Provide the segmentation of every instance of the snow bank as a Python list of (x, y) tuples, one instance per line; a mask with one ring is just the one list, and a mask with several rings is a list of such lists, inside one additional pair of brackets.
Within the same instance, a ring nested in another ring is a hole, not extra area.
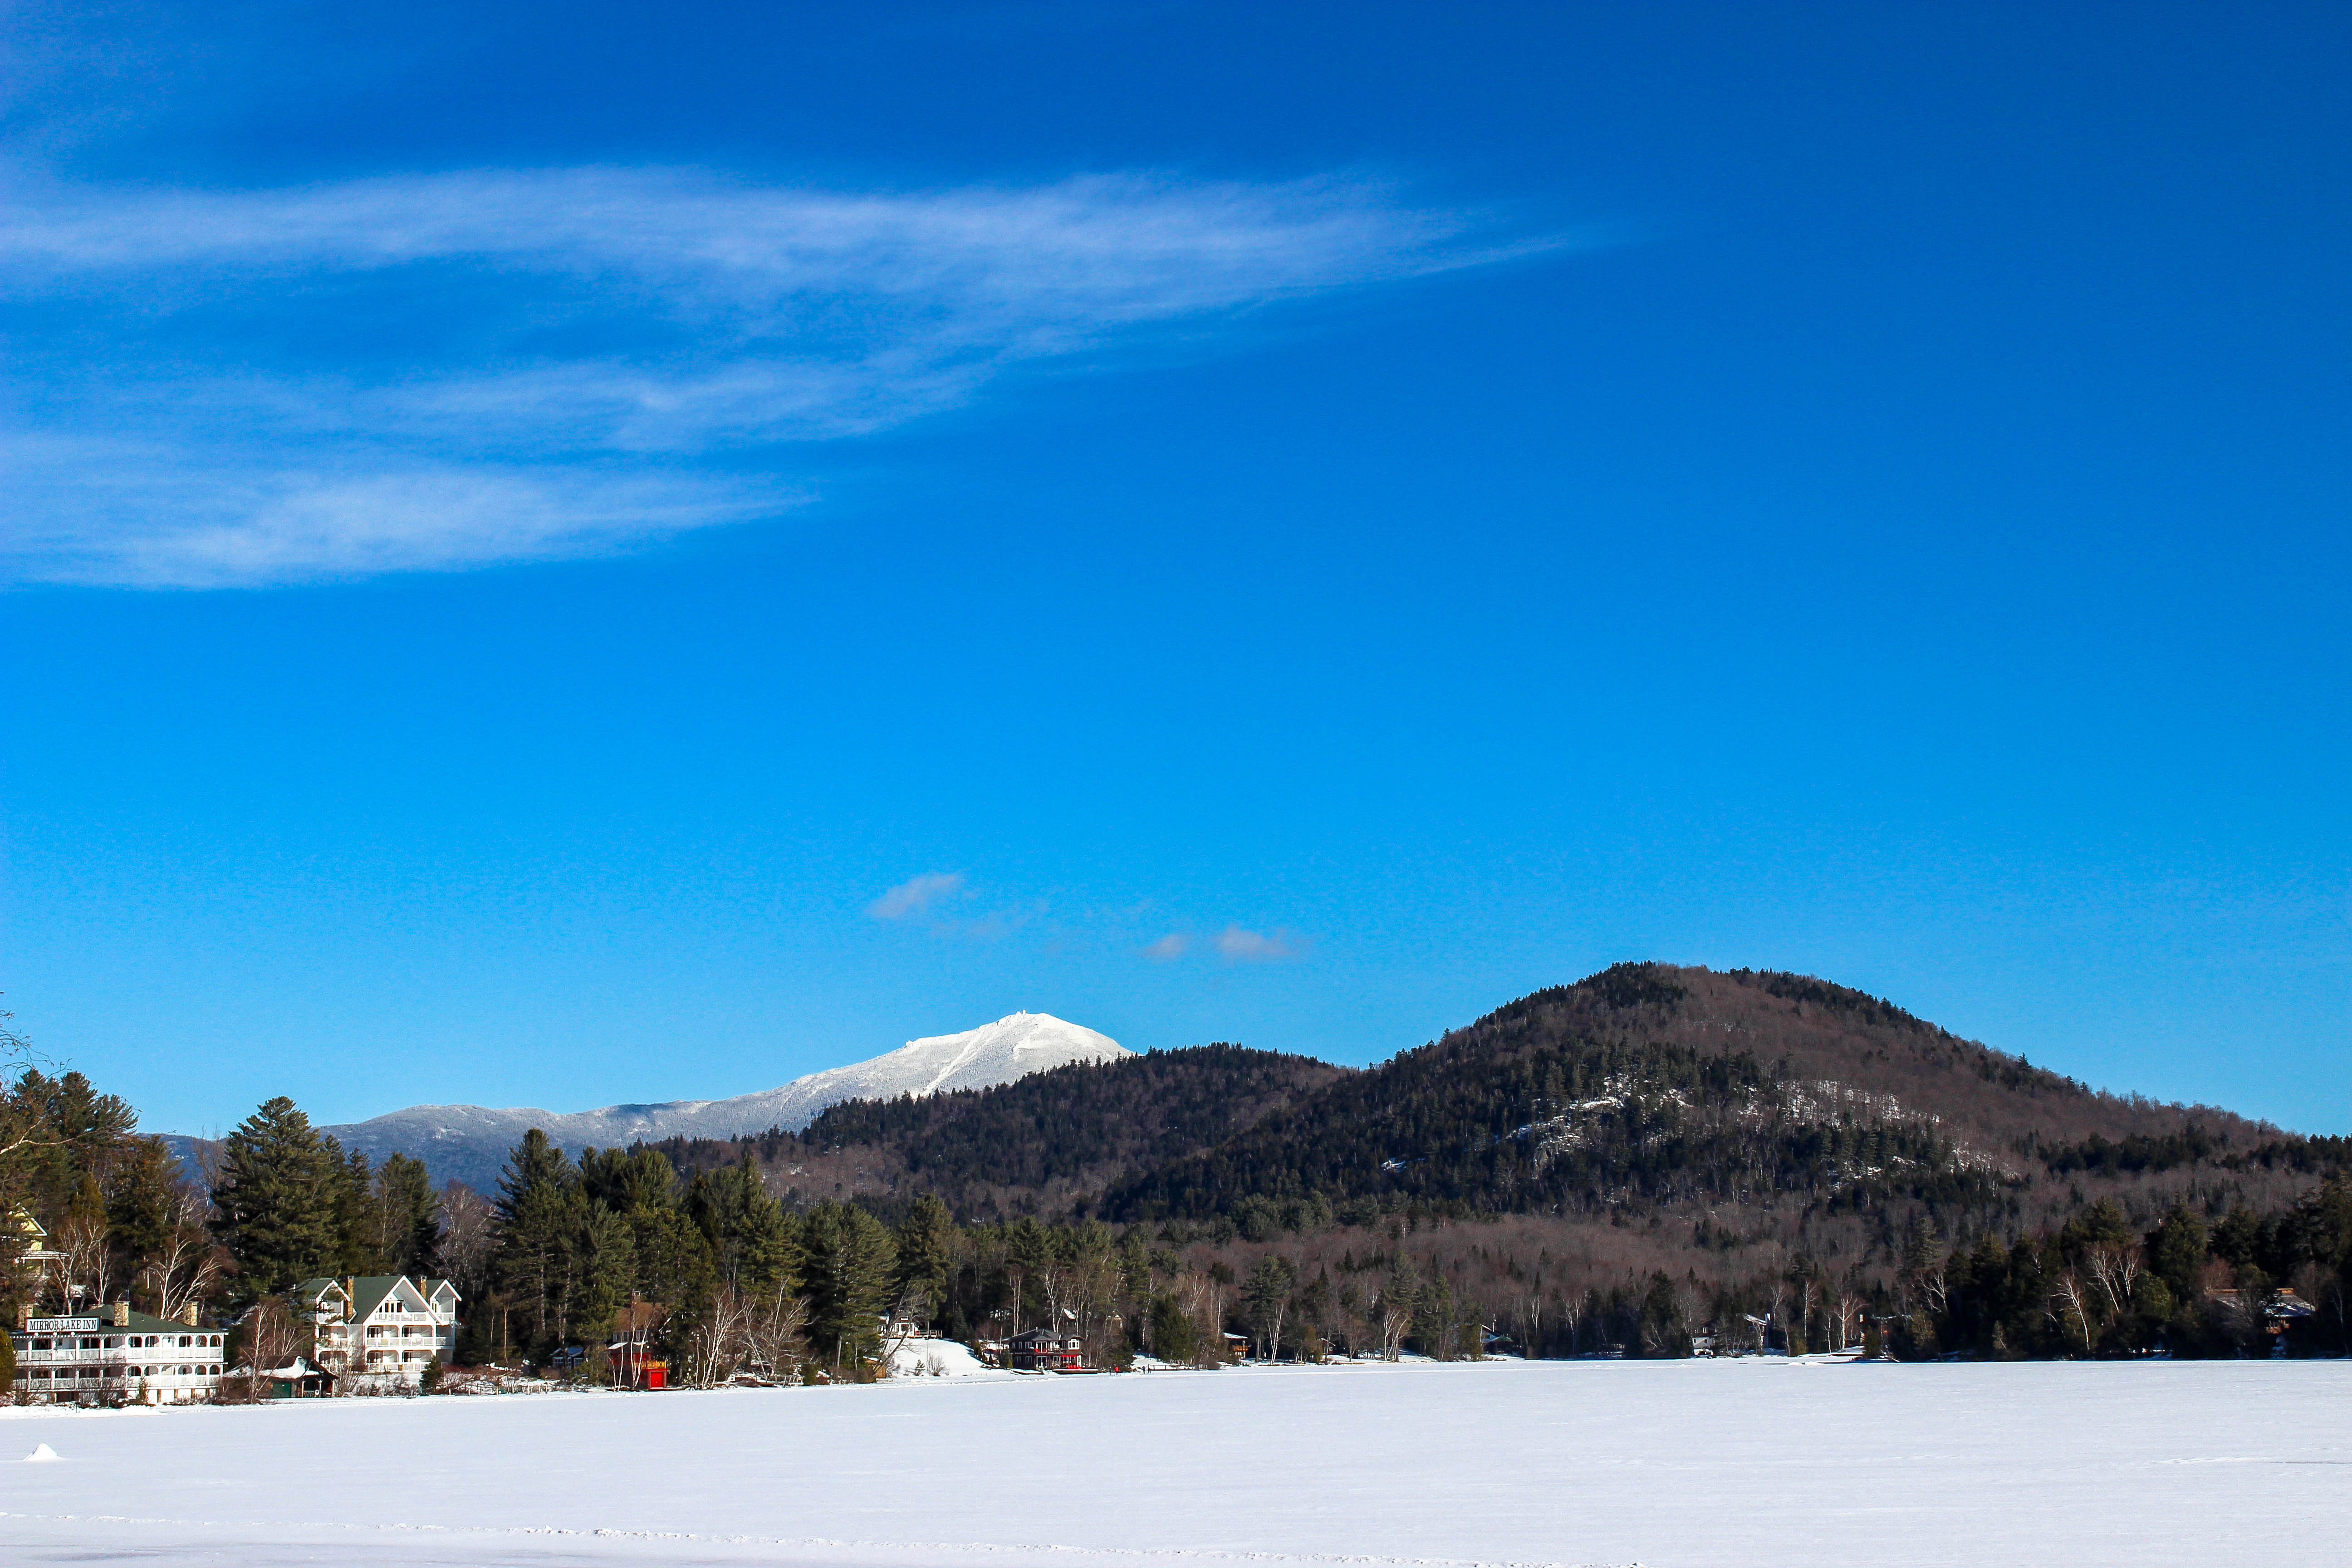
[(957, 1342), (943, 1340), (914, 1340), (892, 1349), (888, 1360), (890, 1375), (895, 1378), (969, 1378), (1011, 1379), (1013, 1373), (986, 1365), (968, 1346)]
[(0, 1465), (0, 1560), (14, 1565), (132, 1559), (153, 1564), (572, 1565), (793, 1563), (843, 1568), (1237, 1568), (1639, 1563), (1650, 1568), (2163, 1568), (2238, 1562), (2301, 1568), (2342, 1563), (2352, 1457), (2352, 1363), (1836, 1364), (1774, 1361), (1313, 1366), (1171, 1376), (896, 1378), (875, 1385), (516, 1399), (352, 1400), (168, 1411), (134, 1419), (35, 1415), (10, 1431), (18, 1455), (46, 1440), (60, 1462)]

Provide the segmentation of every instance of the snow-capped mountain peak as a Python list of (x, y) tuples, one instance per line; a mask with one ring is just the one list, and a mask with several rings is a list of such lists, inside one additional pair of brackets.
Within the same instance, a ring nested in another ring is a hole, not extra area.
[(774, 1089), (726, 1099), (614, 1105), (576, 1113), (460, 1105), (416, 1106), (356, 1123), (321, 1129), (377, 1162), (396, 1152), (425, 1161), (436, 1183), (457, 1178), (488, 1192), (511, 1147), (534, 1126), (569, 1151), (683, 1136), (719, 1139), (755, 1133), (775, 1127), (798, 1131), (827, 1106), (852, 1099), (886, 1099), (991, 1087), (1073, 1063), (1102, 1061), (1135, 1054), (1100, 1033), (1045, 1014), (1023, 1011), (961, 1033), (919, 1038), (870, 1059), (803, 1076)]

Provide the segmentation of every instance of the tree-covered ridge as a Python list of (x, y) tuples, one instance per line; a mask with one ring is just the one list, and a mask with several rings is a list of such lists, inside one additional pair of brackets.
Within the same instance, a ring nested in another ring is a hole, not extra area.
[(1679, 1009), (1688, 991), (1669, 969), (1622, 964), (1577, 984), (1533, 994), (1466, 1027), (1268, 1115), (1244, 1133), (1197, 1156), (1122, 1183), (1105, 1194), (1101, 1210), (1112, 1219), (1206, 1218), (1250, 1203), (1309, 1204), (1358, 1218), (1407, 1205), (1459, 1213), (1601, 1211), (1614, 1205), (1795, 1194), (1862, 1206), (1900, 1194), (1947, 1206), (1997, 1203), (2001, 1183), (1989, 1162), (1957, 1150), (1932, 1121), (1877, 1097), (1845, 1094), (1835, 1082), (1793, 1080), (1748, 1051), (1715, 1052), (1655, 1037), (1655, 1025)]
[[(793, 1172), (837, 1155), (940, 1195), (959, 1215), (1009, 1208), (1024, 1212), (1093, 1192), (1108, 1180), (1177, 1160), (1230, 1137), (1280, 1106), (1348, 1077), (1348, 1070), (1300, 1057), (1217, 1044), (1064, 1067), (990, 1089), (841, 1103), (826, 1110), (798, 1136), (777, 1131), (739, 1142), (672, 1140), (651, 1145), (689, 1172), (725, 1163), (751, 1152), (766, 1168)], [(1036, 1203), (1007, 1202), (1013, 1193), (1034, 1194)]]

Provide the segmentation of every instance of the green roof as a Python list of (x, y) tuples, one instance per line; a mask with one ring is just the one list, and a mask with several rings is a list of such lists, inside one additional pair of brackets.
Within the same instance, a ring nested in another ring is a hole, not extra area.
[(410, 1279), (420, 1294), (429, 1300), (437, 1288), (447, 1282), (436, 1277), (372, 1276), (344, 1280), (319, 1278), (304, 1281), (296, 1290), (296, 1295), (313, 1300), (330, 1289), (349, 1287), (352, 1321), (362, 1321), (371, 1315), (404, 1279)]
[(126, 1314), (127, 1322), (117, 1324), (109, 1307), (93, 1313), (50, 1315), (56, 1317), (97, 1318), (95, 1328), (67, 1330), (12, 1330), (17, 1339), (26, 1339), (36, 1335), (106, 1333), (136, 1334), (184, 1334), (221, 1332), (217, 1329), (192, 1326), (183, 1321), (160, 1318), (134, 1310)]

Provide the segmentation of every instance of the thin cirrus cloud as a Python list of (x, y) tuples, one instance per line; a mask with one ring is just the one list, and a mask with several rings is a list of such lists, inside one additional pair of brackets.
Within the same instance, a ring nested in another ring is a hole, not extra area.
[(962, 894), (967, 881), (962, 874), (934, 872), (918, 875), (887, 889), (866, 908), (869, 917), (885, 921), (903, 921), (925, 914), (942, 902)]
[(0, 181), (0, 299), (12, 327), (12, 390), (0, 416), (0, 475), (14, 498), (5, 552), (17, 578), (162, 587), (231, 586), (578, 555), (778, 513), (808, 500), (770, 453), (781, 444), (852, 440), (971, 400), (1010, 369), (1135, 341), (1154, 329), (1229, 327), (1251, 307), (1584, 243), (1590, 236), (1503, 241), (1474, 216), (1414, 208), (1360, 180), (1251, 184), (1103, 175), (1033, 187), (866, 195), (750, 184), (690, 171), (590, 168), (419, 175), (247, 193), (68, 187), (22, 177)]

